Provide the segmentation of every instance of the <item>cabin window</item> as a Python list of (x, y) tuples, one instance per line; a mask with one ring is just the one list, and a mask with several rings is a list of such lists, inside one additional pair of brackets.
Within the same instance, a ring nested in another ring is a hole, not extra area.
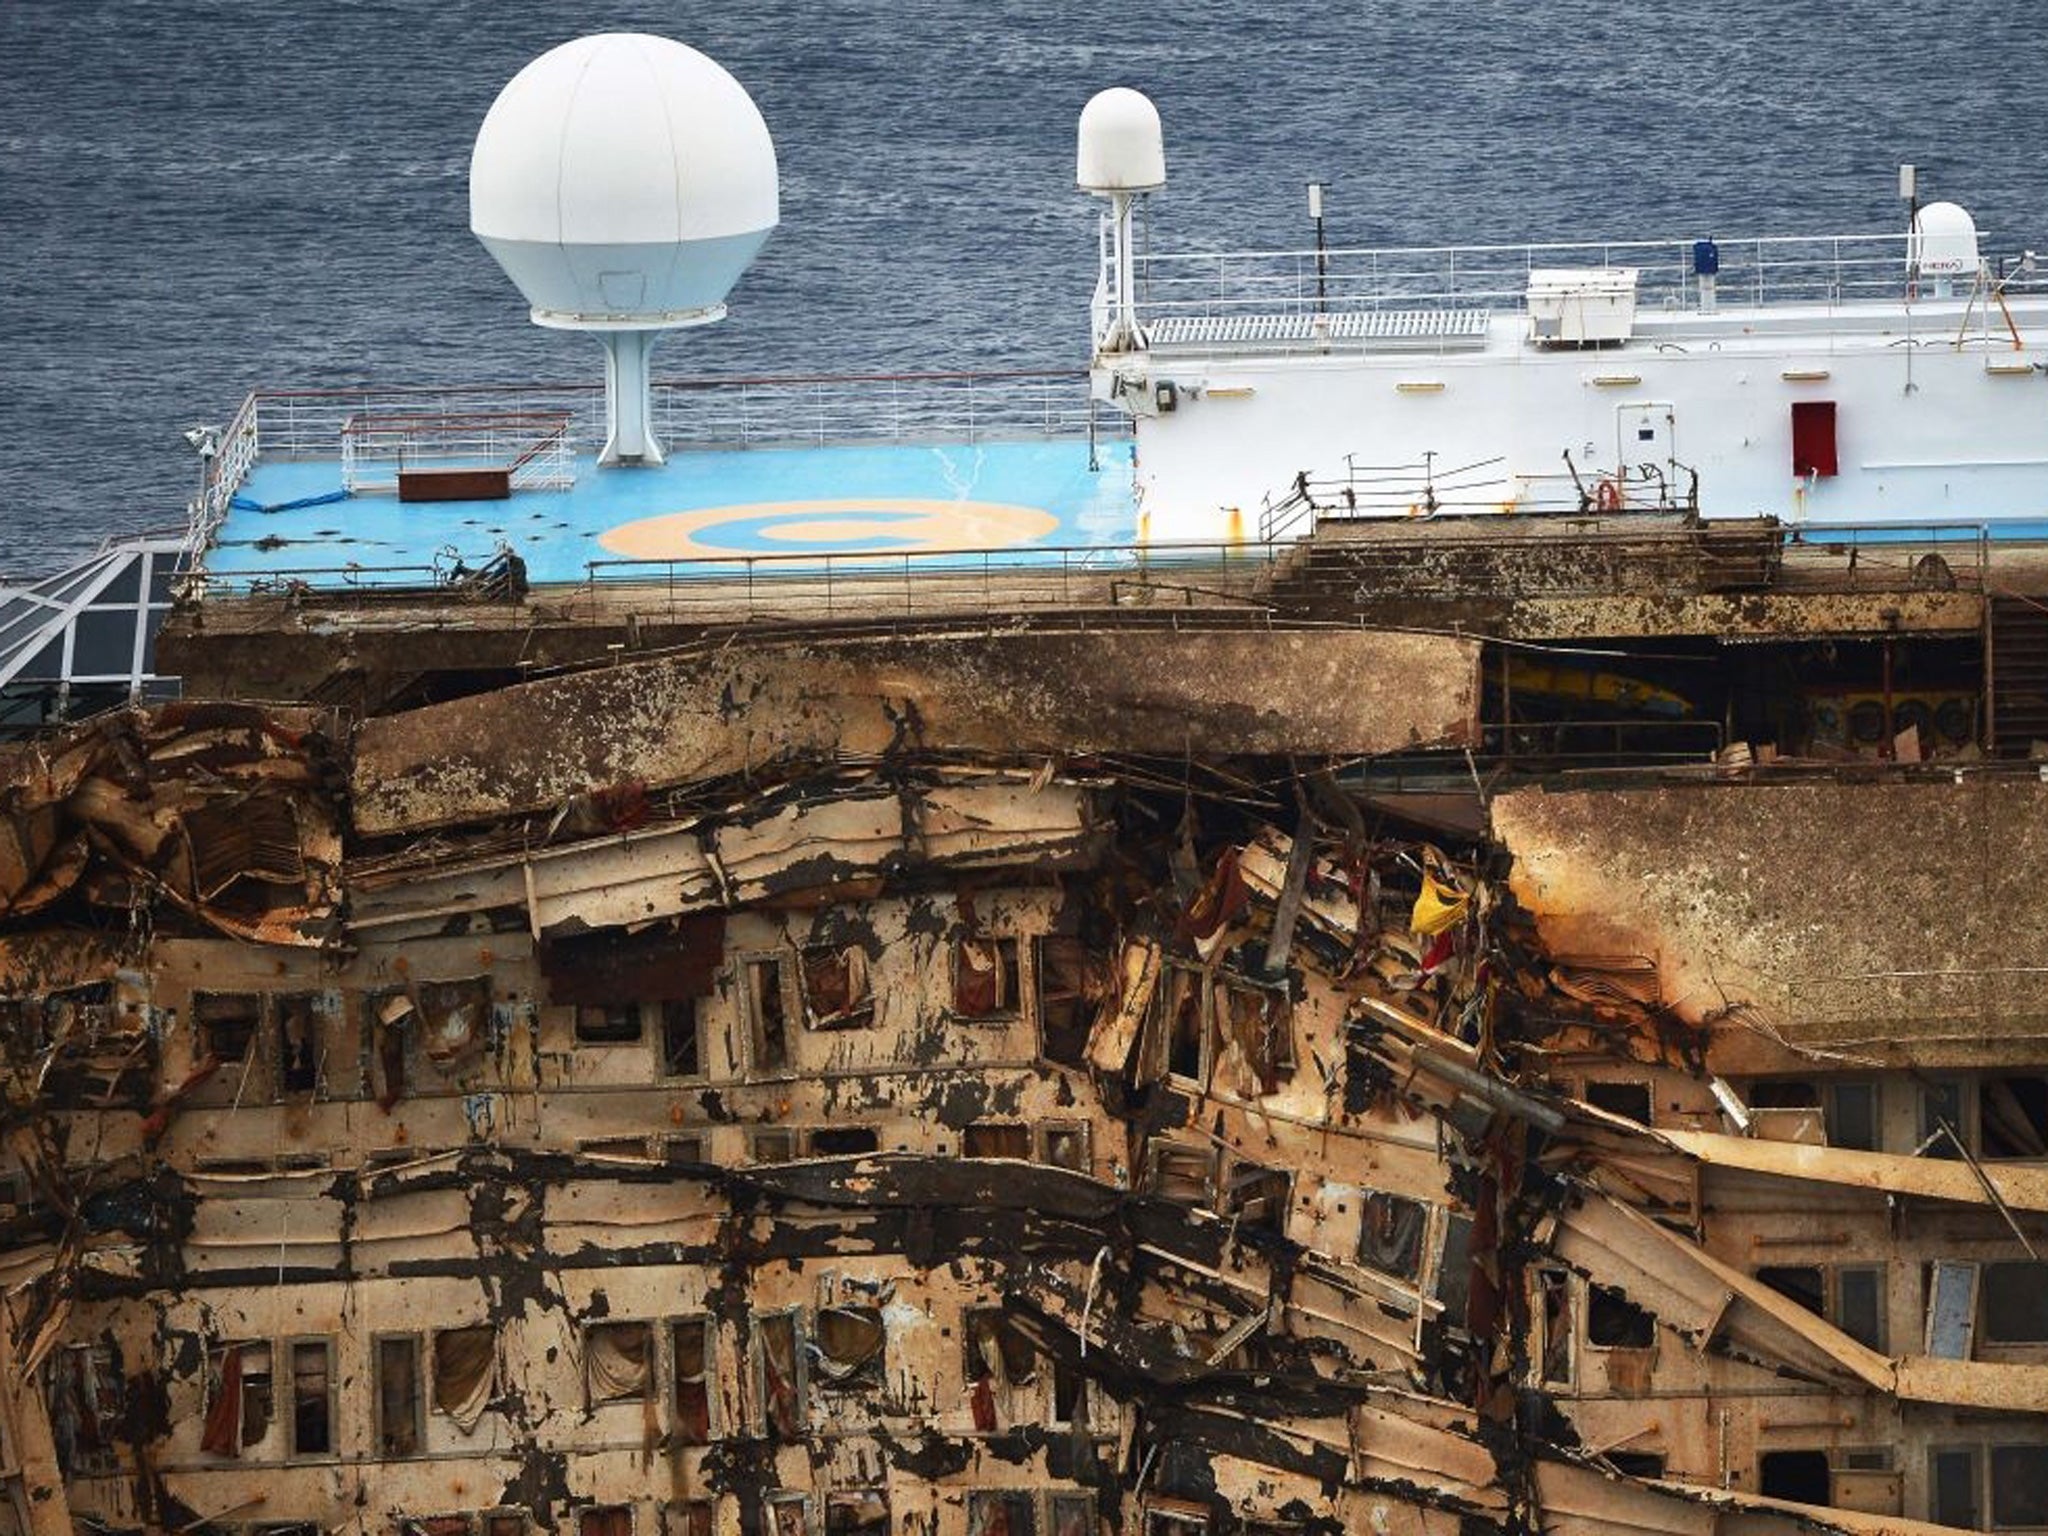
[(891, 1528), (890, 1507), (886, 1488), (835, 1491), (827, 1495), (825, 1506), (825, 1536), (887, 1536)]
[(1037, 1129), (1039, 1148), (1038, 1161), (1051, 1166), (1082, 1173), (1088, 1172), (1090, 1165), (1086, 1124), (1049, 1122), (1040, 1124)]
[[(1923, 1156), (1959, 1160), (1963, 1155), (1956, 1142), (1967, 1143), (1963, 1111), (1964, 1103), (1963, 1084), (1956, 1080), (1924, 1081), (1920, 1086), (1920, 1111), (1919, 1130)], [(1954, 1133), (1954, 1139), (1944, 1130), (1944, 1126)]]
[(2048, 1446), (2033, 1444), (1990, 1447), (1991, 1525), (1995, 1529), (2048, 1527)]
[(1620, 1290), (1594, 1284), (1588, 1287), (1587, 1342), (1593, 1347), (1643, 1349), (1654, 1345), (1656, 1320), (1654, 1314), (1634, 1303)]
[(970, 936), (960, 938), (955, 944), (953, 973), (954, 1015), (961, 1018), (995, 1020), (1017, 1017), (1021, 1006), (1021, 983), (1017, 939)]
[(1828, 1084), (1826, 1099), (1826, 1124), (1828, 1144), (1839, 1148), (1871, 1151), (1882, 1150), (1879, 1085), (1868, 1082), (1844, 1082)]
[(1832, 1491), (1832, 1480), (1826, 1451), (1813, 1449), (1791, 1449), (1763, 1453), (1759, 1458), (1758, 1490), (1764, 1497), (1777, 1498), (1813, 1505), (1827, 1505)]
[(757, 1314), (753, 1321), (753, 1368), (756, 1393), (755, 1431), (787, 1445), (802, 1439), (807, 1419), (804, 1396), (805, 1385), (796, 1313)]
[(693, 1135), (663, 1137), (661, 1143), (663, 1163), (671, 1167), (695, 1165), (705, 1162), (704, 1145), (701, 1137)]
[(438, 1072), (448, 1073), (486, 1044), (492, 1019), (492, 988), (488, 976), (458, 980), (421, 983), (417, 988), (419, 1043), (423, 1054)]
[(967, 1536), (1036, 1536), (1036, 1502), (1030, 1492), (1015, 1490), (974, 1490), (968, 1494)]
[(777, 1074), (787, 1072), (791, 1065), (788, 1034), (788, 1010), (783, 962), (778, 956), (762, 956), (743, 961), (744, 994), (749, 1024), (750, 1066), (755, 1074)]
[(297, 1457), (325, 1456), (333, 1453), (334, 1382), (332, 1342), (324, 1339), (294, 1341), (290, 1346), (293, 1400), (292, 1454)]
[(523, 1511), (511, 1510), (485, 1511), (480, 1518), (480, 1536), (528, 1536), (527, 1516)]
[(1883, 1352), (1887, 1350), (1886, 1301), (1886, 1268), (1878, 1266), (1843, 1266), (1835, 1272), (1835, 1308), (1833, 1320), (1844, 1332), (1870, 1348)]
[(712, 1432), (711, 1357), (711, 1329), (708, 1317), (678, 1319), (670, 1325), (674, 1370), (676, 1429), (677, 1442), (686, 1445), (710, 1444)]
[(52, 1352), (43, 1367), (45, 1396), (59, 1464), (70, 1474), (98, 1475), (113, 1472), (118, 1465), (116, 1447), (120, 1442), (123, 1407), (121, 1383), (111, 1351), (104, 1345), (65, 1346)]
[(970, 1383), (986, 1380), (1008, 1386), (1024, 1385), (1036, 1378), (1038, 1358), (1034, 1346), (1007, 1318), (1000, 1308), (973, 1308), (965, 1314), (966, 1355), (965, 1374)]
[(796, 1133), (789, 1128), (757, 1128), (749, 1133), (749, 1148), (751, 1161), (757, 1164), (777, 1164), (792, 1161), (796, 1155)]
[(378, 1338), (375, 1349), (375, 1383), (379, 1455), (390, 1459), (419, 1455), (424, 1448), (423, 1406), (420, 1375), (420, 1348), (418, 1339), (410, 1335)]
[(315, 1092), (318, 1085), (321, 1046), (315, 997), (301, 994), (279, 997), (273, 1003), (279, 1095), (290, 1096)]
[(874, 1022), (874, 1000), (867, 952), (856, 944), (840, 948), (821, 946), (804, 950), (801, 969), (806, 1025), (814, 1029), (860, 1028)]
[(496, 1332), (488, 1324), (440, 1331), (432, 1336), (434, 1410), (450, 1417), (465, 1434), (472, 1432), (496, 1393)]
[(1086, 1422), (1086, 1378), (1076, 1371), (1055, 1361), (1052, 1366), (1052, 1382), (1053, 1396), (1051, 1422), (1055, 1427), (1066, 1427)]
[(814, 1359), (819, 1387), (840, 1390), (880, 1389), (884, 1382), (887, 1333), (879, 1307), (821, 1307), (815, 1315)]
[(876, 1152), (879, 1148), (878, 1132), (872, 1127), (862, 1126), (821, 1127), (810, 1133), (810, 1149), (813, 1156), (850, 1156)]
[(810, 1502), (808, 1495), (796, 1491), (776, 1490), (765, 1495), (765, 1511), (767, 1516), (764, 1536), (809, 1536)]
[(1933, 1523), (1968, 1529), (1981, 1529), (1977, 1451), (1972, 1447), (1935, 1448), (1930, 1452), (1929, 1467), (1930, 1472), (1929, 1517)]
[(1291, 1077), (1296, 1065), (1291, 1000), (1284, 987), (1257, 987), (1236, 978), (1219, 978), (1212, 992), (1218, 1049), (1226, 1070), (1235, 1066), (1238, 1092), (1247, 1097), (1274, 1092), (1284, 1078)]
[(1604, 1453), (1604, 1457), (1617, 1471), (1627, 1476), (1649, 1479), (1661, 1478), (1665, 1474), (1667, 1459), (1663, 1453), (1619, 1450), (1610, 1450)]
[(578, 1522), (578, 1536), (633, 1536), (633, 1514), (630, 1505), (588, 1507), (580, 1512)]
[(582, 1044), (625, 1044), (639, 1042), (642, 1032), (641, 1009), (637, 1003), (578, 1004), (575, 1014), (575, 1039)]
[(2001, 1076), (1980, 1078), (1978, 1089), (1979, 1154), (1986, 1159), (2048, 1159), (2048, 1079), (2037, 1075)]
[(714, 1501), (707, 1499), (692, 1499), (674, 1502), (667, 1507), (666, 1536), (714, 1536)]
[(1150, 1145), (1146, 1185), (1149, 1194), (1183, 1204), (1208, 1206), (1212, 1199), (1215, 1157), (1212, 1151), (1155, 1141)]
[(1984, 1340), (1996, 1344), (2048, 1344), (2048, 1262), (2015, 1261), (1985, 1264), (1982, 1271), (1981, 1294)]
[(978, 1122), (964, 1128), (962, 1140), (962, 1156), (975, 1159), (1006, 1159), (1029, 1160), (1031, 1153), (1031, 1126), (1016, 1123)]
[(624, 1321), (587, 1325), (583, 1336), (587, 1399), (591, 1406), (648, 1399), (653, 1381), (653, 1329), (646, 1321)]
[(1792, 451), (1793, 473), (1795, 477), (1832, 477), (1838, 473), (1838, 455), (1836, 431), (1836, 403), (1832, 401), (1802, 400), (1791, 403)]
[(1206, 1035), (1203, 1014), (1203, 978), (1199, 972), (1176, 966), (1167, 968), (1155, 996), (1165, 1074), (1200, 1085), (1205, 1084), (1205, 1057)]
[(665, 1000), (661, 1005), (661, 1068), (663, 1076), (674, 1078), (698, 1078), (705, 1074), (705, 1058), (702, 1023), (696, 998)]
[(1454, 1327), (1466, 1326), (1472, 1265), (1470, 1251), (1472, 1220), (1467, 1216), (1451, 1212), (1446, 1218), (1435, 1280), (1435, 1295), (1443, 1306), (1443, 1319)]
[(1362, 1264), (1411, 1283), (1418, 1280), (1421, 1273), (1424, 1236), (1427, 1224), (1427, 1207), (1421, 1202), (1395, 1195), (1368, 1190), (1361, 1194), (1361, 1228), (1358, 1255)]
[(1097, 1525), (1096, 1507), (1093, 1497), (1087, 1494), (1053, 1493), (1049, 1499), (1051, 1536), (1095, 1536)]
[(202, 1432), (202, 1449), (214, 1455), (238, 1456), (243, 1448), (259, 1445), (269, 1433), (275, 1411), (270, 1346), (267, 1342), (247, 1341), (228, 1344), (209, 1352), (208, 1409)]
[(1586, 1099), (1589, 1104), (1608, 1113), (1647, 1126), (1652, 1119), (1652, 1098), (1650, 1086), (1647, 1082), (1619, 1081), (1589, 1081), (1586, 1086)]

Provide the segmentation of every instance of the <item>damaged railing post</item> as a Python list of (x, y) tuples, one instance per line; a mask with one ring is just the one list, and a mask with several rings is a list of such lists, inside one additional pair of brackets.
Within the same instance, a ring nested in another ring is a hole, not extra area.
[(1296, 833), (1291, 847), (1285, 876), (1263, 962), (1263, 972), (1269, 978), (1277, 978), (1285, 974), (1313, 854), (1314, 821), (1305, 799), (1297, 787), (1299, 814)]

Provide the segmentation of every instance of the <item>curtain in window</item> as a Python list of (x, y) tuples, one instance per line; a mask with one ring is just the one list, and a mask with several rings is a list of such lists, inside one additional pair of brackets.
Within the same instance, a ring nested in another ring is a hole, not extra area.
[(434, 1406), (451, 1417), (463, 1434), (472, 1434), (494, 1394), (495, 1332), (486, 1326), (440, 1332), (434, 1339)]
[(587, 1336), (587, 1358), (592, 1399), (597, 1403), (641, 1398), (647, 1395), (650, 1377), (649, 1331), (644, 1325), (595, 1327)]

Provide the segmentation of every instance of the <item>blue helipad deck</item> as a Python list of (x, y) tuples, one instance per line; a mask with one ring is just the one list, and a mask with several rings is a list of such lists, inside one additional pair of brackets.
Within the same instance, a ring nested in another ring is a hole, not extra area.
[(1138, 537), (1130, 442), (1103, 442), (1091, 469), (1089, 444), (1078, 440), (1044, 440), (678, 451), (661, 468), (597, 468), (592, 456), (578, 456), (572, 489), (516, 491), (509, 500), (403, 504), (392, 494), (361, 494), (308, 506), (285, 505), (339, 492), (344, 484), (338, 460), (258, 460), (218, 532), (206, 567), (224, 576), (295, 575), (318, 585), (342, 583), (348, 566), (369, 572), (450, 564), (450, 553), (474, 568), (507, 544), (522, 557), (534, 583), (584, 581), (591, 562), (625, 560), (704, 562), (732, 556), (1013, 550), (1024, 560), (1034, 548), (1129, 544)]

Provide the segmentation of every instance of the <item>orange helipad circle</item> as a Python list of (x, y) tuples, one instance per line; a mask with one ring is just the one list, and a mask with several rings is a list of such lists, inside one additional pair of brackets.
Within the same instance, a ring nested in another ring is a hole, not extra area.
[[(611, 553), (634, 559), (714, 559), (754, 553), (862, 553), (862, 540), (876, 541), (867, 547), (881, 553), (945, 552), (1010, 547), (1038, 542), (1059, 528), (1057, 516), (1038, 507), (977, 501), (907, 498), (845, 498), (733, 504), (663, 514), (622, 524), (601, 534), (598, 542)], [(734, 540), (707, 542), (703, 537), (724, 526), (735, 530)]]

